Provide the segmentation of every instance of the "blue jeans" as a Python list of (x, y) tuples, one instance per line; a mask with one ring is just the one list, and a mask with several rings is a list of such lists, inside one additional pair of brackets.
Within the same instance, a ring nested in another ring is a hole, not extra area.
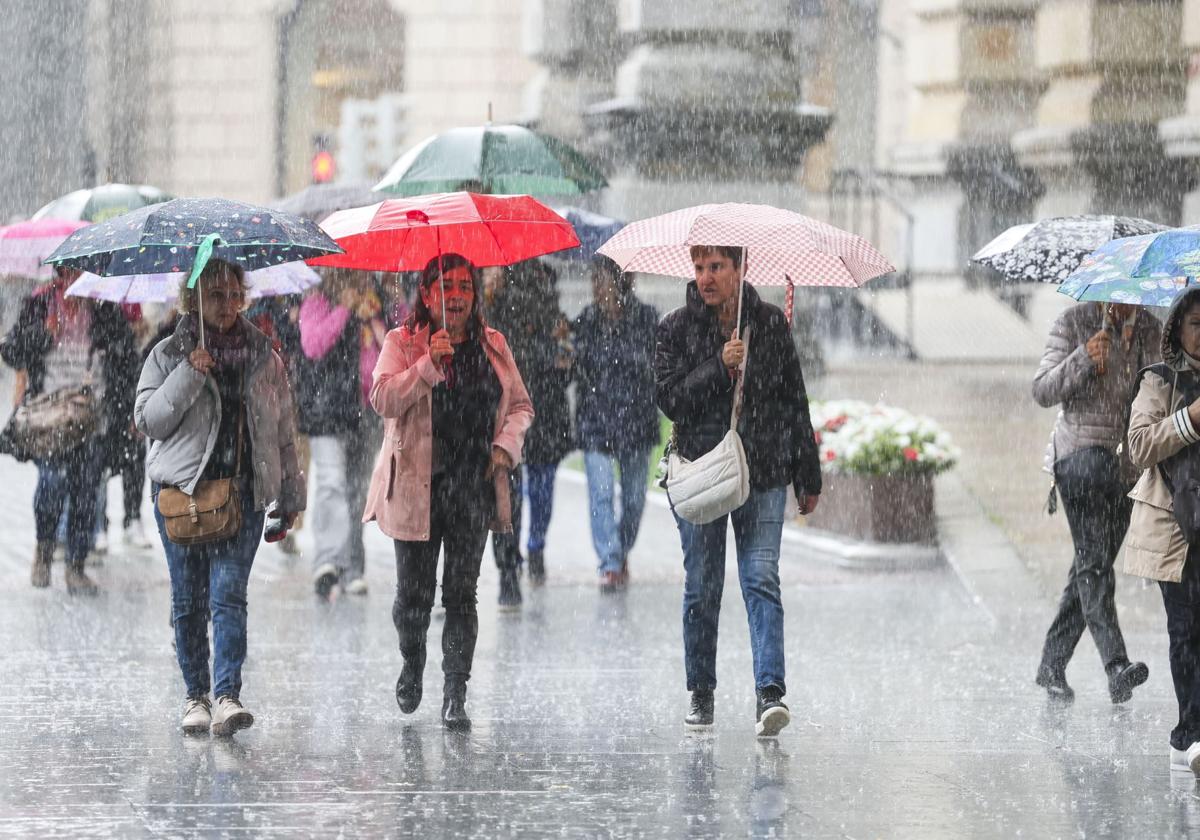
[[(599, 573), (620, 572), (636, 540), (644, 508), (649, 466), (649, 449), (626, 453), (612, 454), (596, 451), (588, 451), (583, 454), (589, 494), (591, 529), (594, 547), (599, 559)], [(621, 512), (619, 523), (615, 515), (614, 492), (616, 466), (620, 470)]]
[(546, 537), (552, 513), (555, 476), (557, 468), (557, 463), (524, 465), (525, 477), (525, 489), (529, 500), (530, 520), (530, 527), (527, 543), (527, 551), (532, 552), (542, 552), (545, 547)]
[(33, 502), (36, 538), (39, 543), (56, 540), (59, 523), (66, 508), (67, 523), (65, 538), (66, 563), (69, 568), (82, 569), (86, 557), (93, 544), (97, 487), (100, 481), (100, 448), (93, 440), (76, 449), (61, 461), (37, 461), (38, 475)]
[(784, 622), (778, 568), (786, 495), (786, 486), (764, 490), (752, 490), (746, 502), (732, 513), (706, 525), (694, 525), (676, 517), (684, 555), (685, 577), (683, 605), (683, 628), (687, 687), (689, 691), (715, 689), (718, 622), (725, 575), (727, 520), (732, 519), (737, 554), (739, 579), (748, 617), (756, 690), (773, 685), (785, 690), (784, 645)]
[(172, 620), (175, 634), (177, 659), (182, 672), (188, 697), (207, 696), (210, 687), (209, 650), (207, 627), (210, 616), (213, 624), (213, 676), (215, 680), (214, 697), (227, 696), (239, 698), (241, 686), (241, 671), (247, 648), (247, 586), (253, 561), (263, 532), (265, 512), (254, 510), (252, 482), (246, 479), (241, 485), (242, 525), (237, 535), (221, 541), (191, 546), (176, 545), (167, 538), (163, 518), (157, 507), (159, 484), (153, 484), (152, 491), (156, 520), (167, 560), (171, 582)]

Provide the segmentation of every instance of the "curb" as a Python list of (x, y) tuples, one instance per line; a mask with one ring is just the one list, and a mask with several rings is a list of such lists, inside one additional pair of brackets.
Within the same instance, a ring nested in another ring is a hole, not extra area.
[(938, 545), (925, 545), (880, 543), (861, 541), (832, 532), (810, 527), (786, 524), (783, 533), (784, 540), (799, 546), (817, 559), (845, 569), (868, 572), (918, 571), (939, 568), (945, 563)]
[(1040, 618), (1045, 611), (1042, 592), (1007, 536), (987, 515), (984, 509), (963, 482), (952, 471), (935, 478), (939, 536), (942, 553), (975, 604), (982, 608), (994, 626), (1003, 618), (1007, 622), (1021, 619), (1036, 611)]

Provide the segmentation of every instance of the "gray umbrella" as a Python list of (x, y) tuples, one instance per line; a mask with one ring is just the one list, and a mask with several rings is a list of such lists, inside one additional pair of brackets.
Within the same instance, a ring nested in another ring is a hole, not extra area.
[(371, 191), (371, 184), (364, 182), (337, 182), (311, 185), (297, 192), (276, 201), (269, 205), (273, 208), (314, 221), (321, 221), (333, 212), (377, 203), (386, 197)]

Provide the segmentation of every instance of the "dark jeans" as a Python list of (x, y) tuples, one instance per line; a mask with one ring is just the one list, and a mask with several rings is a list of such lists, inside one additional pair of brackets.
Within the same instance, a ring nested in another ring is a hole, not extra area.
[[(557, 463), (527, 464), (523, 468), (530, 509), (530, 527), (527, 543), (527, 550), (531, 552), (543, 551), (553, 508), (553, 496)], [(518, 518), (514, 523), (514, 531), (518, 531), (521, 525)]]
[(167, 560), (171, 583), (171, 611), (176, 643), (176, 655), (183, 676), (188, 697), (207, 696), (210, 686), (208, 624), (211, 615), (213, 630), (213, 696), (240, 697), (241, 673), (247, 650), (247, 587), (252, 565), (262, 536), (265, 513), (254, 509), (252, 480), (242, 480), (242, 527), (235, 536), (225, 540), (194, 546), (179, 546), (167, 539), (163, 518), (157, 508), (159, 485), (152, 485), (155, 516)]
[(511, 489), (510, 495), (512, 510), (513, 533), (492, 533), (493, 554), (497, 568), (501, 570), (518, 570), (523, 560), (520, 551), (520, 542), (519, 537), (523, 513), (523, 471), (519, 468), (510, 471)]
[(706, 525), (694, 525), (676, 517), (684, 555), (685, 577), (683, 605), (683, 627), (686, 679), (688, 691), (715, 689), (718, 624), (725, 574), (727, 523), (732, 520), (735, 539), (740, 584), (748, 618), (756, 690), (773, 685), (785, 689), (784, 642), (784, 620), (778, 568), (786, 495), (785, 486), (764, 490), (752, 490), (746, 502), (732, 513)]
[(1118, 621), (1114, 599), (1115, 576), (1113, 566), (1129, 524), (1132, 502), (1127, 496), (1129, 488), (1121, 476), (1116, 453), (1100, 447), (1089, 447), (1056, 461), (1055, 479), (1068, 521), (1074, 545), (1073, 563), (1054, 619), (1047, 633), (1040, 668), (1055, 675), (1063, 673), (1085, 629), (1090, 631), (1107, 673), (1111, 675), (1129, 662)]
[(55, 540), (59, 521), (67, 505), (67, 524), (65, 545), (67, 566), (81, 571), (91, 546), (95, 519), (96, 501), (101, 472), (100, 447), (89, 441), (58, 461), (37, 461), (38, 475), (33, 502), (36, 538), (39, 543)]
[(442, 604), (446, 612), (442, 636), (443, 670), (446, 681), (464, 683), (469, 680), (478, 630), (476, 590), (487, 533), (485, 507), (453, 490), (453, 482), (436, 474), (431, 481), (430, 538), (425, 541), (395, 541), (397, 584), (392, 618), (398, 634), (400, 651), (405, 659), (424, 662), (427, 632), (434, 599), (439, 551), (444, 549)]
[(1179, 583), (1159, 581), (1167, 618), (1170, 666), (1179, 710), (1179, 719), (1170, 736), (1170, 743), (1176, 749), (1185, 750), (1193, 743), (1200, 741), (1200, 664), (1196, 661), (1200, 653), (1200, 547), (1190, 546)]
[(147, 453), (145, 440), (140, 438), (128, 444), (129, 451), (123, 460), (120, 469), (123, 491), (123, 527), (128, 528), (133, 521), (141, 518), (141, 509), (145, 479), (145, 461)]

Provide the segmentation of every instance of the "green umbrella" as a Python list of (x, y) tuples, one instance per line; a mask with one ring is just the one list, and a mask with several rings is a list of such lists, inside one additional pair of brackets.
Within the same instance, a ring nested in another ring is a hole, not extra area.
[(607, 186), (607, 181), (596, 166), (571, 146), (554, 137), (518, 125), (487, 125), (452, 129), (430, 137), (403, 155), (375, 187), (376, 191), (405, 196), (412, 196), (463, 190), (492, 194), (564, 195), (585, 193)]
[(77, 190), (55, 199), (37, 211), (31, 219), (53, 218), (86, 221), (95, 223), (102, 222), (140, 208), (170, 200), (172, 196), (153, 186), (118, 183), (109, 183), (95, 187)]

